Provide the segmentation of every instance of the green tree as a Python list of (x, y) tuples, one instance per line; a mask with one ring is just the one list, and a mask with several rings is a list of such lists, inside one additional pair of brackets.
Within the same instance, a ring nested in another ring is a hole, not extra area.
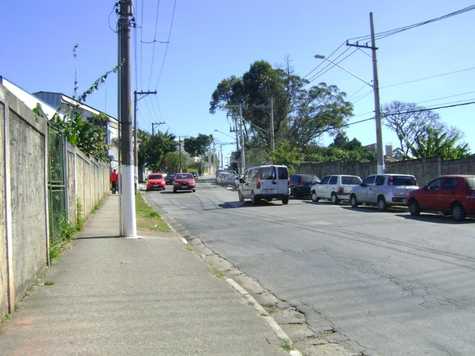
[(300, 151), (293, 145), (288, 141), (282, 139), (277, 146), (274, 152), (270, 154), (271, 160), (274, 164), (281, 164), (285, 165), (289, 168), (290, 174), (295, 173), (296, 166), (301, 162), (302, 158)]
[[(184, 172), (192, 165), (192, 160), (189, 154), (185, 152), (173, 151), (165, 154), (163, 158), (161, 166), (163, 170), (170, 172), (180, 172), (180, 171)], [(181, 165), (181, 170), (179, 169)]]
[(211, 135), (199, 134), (195, 137), (185, 138), (184, 143), (184, 150), (188, 153), (193, 157), (200, 157), (206, 154), (210, 146), (213, 141), (213, 136)]
[(211, 97), (210, 106), (210, 112), (214, 113), (218, 110), (226, 111), (229, 116), (236, 118), (239, 113), (239, 105), (242, 106), (245, 125), (244, 130), (247, 141), (268, 148), (271, 140), (271, 112), (270, 103), (273, 98), (274, 118), (274, 131), (277, 144), (281, 140), (297, 145), (301, 148), (327, 133), (333, 134), (344, 124), (346, 119), (352, 114), (352, 104), (345, 100), (345, 93), (341, 92), (336, 86), (323, 83), (307, 88), (308, 81), (292, 73), (291, 69), (285, 70), (273, 67), (266, 61), (256, 61), (250, 67), (248, 71), (241, 76), (232, 76), (221, 81), (217, 86)]
[(463, 136), (457, 129), (446, 129), (442, 128), (436, 129), (428, 127), (424, 134), (417, 138), (411, 153), (416, 158), (420, 158), (429, 159), (438, 157), (445, 160), (461, 159), (470, 155), (468, 144), (459, 142)]
[(176, 151), (176, 145), (175, 136), (168, 132), (163, 132), (159, 131), (156, 135), (151, 135), (147, 132), (139, 130), (138, 137), (140, 141), (138, 155), (138, 159), (139, 169), (142, 170), (146, 167), (152, 170), (157, 171), (163, 169), (163, 160), (167, 153)]
[(62, 117), (56, 114), (51, 121), (52, 126), (72, 144), (78, 147), (84, 153), (99, 160), (106, 161), (109, 159), (108, 154), (108, 146), (106, 142), (106, 134), (108, 119), (106, 115), (102, 114), (96, 115), (89, 119), (83, 118), (79, 112), (73, 110)]

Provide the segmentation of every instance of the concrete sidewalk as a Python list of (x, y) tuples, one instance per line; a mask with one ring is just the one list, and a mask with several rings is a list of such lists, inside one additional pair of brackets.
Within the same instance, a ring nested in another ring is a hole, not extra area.
[(168, 235), (132, 240), (118, 238), (118, 196), (110, 196), (96, 213), (90, 217), (83, 231), (46, 276), (47, 285), (35, 287), (20, 305), (12, 320), (5, 322), (0, 328), (0, 355), (255, 355), (289, 355), (279, 347), (279, 342), (272, 331), (254, 309), (250, 306), (226, 283), (210, 274), (206, 265), (195, 255), (186, 250), (179, 238)]

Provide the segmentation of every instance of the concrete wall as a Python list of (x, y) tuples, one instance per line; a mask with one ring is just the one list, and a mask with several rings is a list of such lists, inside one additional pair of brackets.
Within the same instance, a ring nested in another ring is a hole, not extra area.
[(67, 156), (67, 176), (68, 198), (68, 211), (69, 221), (73, 223), (77, 223), (78, 212), (77, 208), (80, 207), (81, 217), (86, 217), (100, 201), (106, 193), (110, 191), (109, 180), (109, 176), (110, 172), (109, 165), (94, 160), (88, 157), (74, 146), (67, 144), (66, 148)]
[[(437, 158), (429, 160), (411, 160), (396, 162), (386, 162), (386, 173), (410, 174), (415, 175), (420, 186), (424, 185), (437, 176), (448, 174), (471, 174), (475, 175), (475, 155), (466, 159), (456, 160), (441, 160)], [(334, 174), (349, 174), (363, 177), (376, 173), (376, 163), (342, 162), (328, 162), (324, 163), (304, 162), (297, 167), (297, 172), (302, 173), (314, 174), (321, 178), (324, 176)]]
[(8, 310), (7, 290), (8, 286), (7, 273), (7, 263), (6, 246), (4, 242), (6, 241), (5, 228), (5, 208), (4, 185), (5, 181), (4, 172), (4, 136), (3, 132), (5, 119), (4, 121), (4, 104), (0, 101), (0, 316), (5, 314)]
[[(31, 109), (22, 102), (0, 83), (0, 319), (5, 313), (13, 311), (16, 301), (21, 299), (27, 290), (34, 282), (37, 276), (49, 263), (48, 250), (50, 241), (49, 222), (50, 213), (48, 205), (48, 124), (45, 118), (34, 115)], [(72, 145), (66, 144), (64, 154), (66, 201), (66, 212), (71, 222), (76, 222), (76, 214), (77, 200), (81, 201), (83, 217), (86, 217), (109, 189), (109, 165), (89, 158)], [(65, 212), (61, 209), (57, 214)]]

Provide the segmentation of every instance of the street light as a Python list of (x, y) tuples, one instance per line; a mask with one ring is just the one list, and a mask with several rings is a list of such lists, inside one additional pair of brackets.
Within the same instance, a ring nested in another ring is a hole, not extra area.
[(356, 74), (347, 69), (331, 60), (330, 60), (323, 55), (317, 54), (316, 55), (315, 53), (314, 58), (324, 60), (330, 63), (344, 71), (355, 78), (361, 81), (372, 88), (373, 88), (373, 85), (364, 79), (360, 77)]

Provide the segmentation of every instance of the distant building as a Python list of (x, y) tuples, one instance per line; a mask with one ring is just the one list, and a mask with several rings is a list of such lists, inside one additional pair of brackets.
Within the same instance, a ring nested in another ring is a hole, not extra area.
[(90, 106), (62, 93), (44, 91), (40, 91), (33, 94), (37, 98), (46, 103), (56, 111), (63, 114), (67, 113), (73, 108), (79, 111), (84, 118), (89, 119), (96, 115), (102, 114), (106, 116), (108, 119), (106, 135), (106, 143), (109, 147), (108, 155), (111, 160), (111, 168), (117, 169), (119, 165), (119, 150), (118, 146), (119, 134), (119, 127), (118, 120), (114, 117), (108, 114)]
[[(391, 145), (385, 145), (385, 158), (394, 158), (393, 146)], [(376, 153), (376, 144), (370, 144), (363, 147), (365, 148)]]

